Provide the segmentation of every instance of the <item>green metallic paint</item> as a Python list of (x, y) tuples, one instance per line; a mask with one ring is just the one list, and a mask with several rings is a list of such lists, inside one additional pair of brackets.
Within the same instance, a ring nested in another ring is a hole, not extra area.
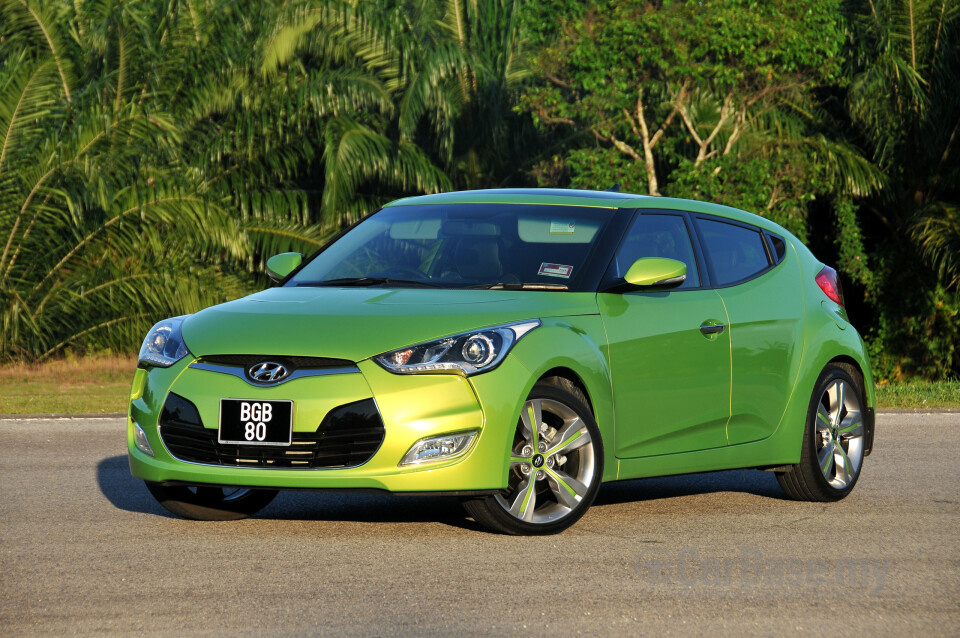
[[(601, 441), (593, 442), (611, 462), (604, 464), (603, 481), (616, 479), (616, 466), (613, 460), (616, 437), (611, 389), (611, 376), (603, 323), (595, 308), (594, 314), (561, 318), (546, 319), (541, 327), (532, 331), (517, 344), (507, 360), (516, 359), (528, 370), (526, 379), (519, 380), (521, 391), (510, 389), (509, 394), (514, 396), (515, 406), (508, 414), (516, 415), (538, 379), (557, 374), (574, 377), (584, 387), (601, 434)], [(472, 378), (482, 402), (488, 393), (499, 385), (493, 374), (484, 374)]]
[(598, 299), (608, 342), (614, 406), (618, 416), (616, 454), (620, 458), (641, 457), (719, 447), (727, 444), (725, 430), (730, 412), (730, 334), (727, 329), (710, 339), (700, 333), (701, 324), (728, 324), (724, 306), (716, 290), (672, 290), (655, 292), (601, 293)]
[[(635, 261), (626, 272), (623, 279), (629, 284), (644, 287), (653, 286), (669, 280), (675, 280), (686, 275), (687, 269), (684, 263), (673, 259), (657, 258), (642, 258)], [(682, 282), (676, 282), (678, 286)]]
[[(584, 387), (602, 436), (594, 443), (606, 453), (603, 481), (725, 469), (797, 463), (810, 398), (819, 373), (837, 359), (854, 363), (864, 374), (867, 407), (875, 406), (873, 381), (863, 342), (840, 306), (826, 299), (813, 280), (823, 264), (785, 230), (762, 217), (709, 203), (615, 194), (560, 191), (503, 191), (454, 193), (401, 200), (390, 206), (491, 202), (593, 206), (622, 209), (624, 215), (636, 209), (678, 210), (726, 217), (781, 234), (792, 248), (783, 262), (755, 280), (730, 288), (608, 293), (360, 288), (275, 288), (199, 312), (183, 322), (183, 337), (192, 354), (168, 368), (138, 369), (132, 385), (127, 434), (131, 472), (142, 479), (280, 488), (382, 489), (400, 492), (496, 490), (506, 488), (513, 440), (521, 410), (535, 383), (545, 375), (562, 374)], [(172, 459), (160, 440), (157, 427), (161, 406), (171, 390), (195, 402), (207, 427), (216, 427), (220, 397), (292, 399), (295, 403), (294, 426), (298, 431), (313, 429), (333, 406), (373, 396), (384, 420), (386, 436), (380, 449), (366, 464), (355, 468), (314, 470), (219, 467), (185, 463)], [(395, 375), (370, 360), (376, 354), (476, 328), (537, 318), (543, 325), (524, 336), (495, 370), (467, 378), (446, 374)], [(198, 355), (252, 353), (333, 357), (358, 361), (359, 373), (299, 379), (268, 388), (254, 386), (237, 377), (188, 368)], [(479, 429), (472, 451), (458, 459), (398, 468), (408, 448), (424, 436)], [(135, 448), (133, 422), (140, 423), (157, 457), (153, 458)], [(718, 335), (702, 335), (700, 325), (727, 325)]]
[(736, 444), (759, 440), (770, 436), (780, 421), (797, 377), (804, 343), (803, 322), (805, 311), (803, 298), (795, 293), (800, 287), (801, 274), (795, 250), (790, 249), (781, 263), (768, 272), (746, 283), (718, 290), (729, 316), (732, 347), (731, 417), (727, 427), (727, 443)]
[(288, 252), (275, 255), (269, 258), (266, 263), (266, 270), (269, 277), (275, 281), (279, 281), (283, 279), (292, 272), (302, 263), (303, 255), (297, 252)]
[(216, 354), (247, 354), (252, 347), (260, 353), (341, 358), (357, 361), (388, 351), (457, 333), (504, 323), (546, 317), (596, 313), (594, 293), (551, 294), (540, 291), (398, 289), (326, 287), (272, 288), (248, 297), (209, 308), (187, 318), (182, 329), (184, 340), (193, 355)]

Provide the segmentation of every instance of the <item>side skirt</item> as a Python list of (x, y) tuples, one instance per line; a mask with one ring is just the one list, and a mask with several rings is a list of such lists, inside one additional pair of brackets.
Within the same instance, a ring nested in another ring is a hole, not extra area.
[(791, 451), (783, 450), (783, 437), (775, 436), (759, 441), (705, 450), (629, 459), (617, 459), (617, 480), (655, 477), (713, 471), (791, 465), (799, 462), (800, 450), (798, 445)]

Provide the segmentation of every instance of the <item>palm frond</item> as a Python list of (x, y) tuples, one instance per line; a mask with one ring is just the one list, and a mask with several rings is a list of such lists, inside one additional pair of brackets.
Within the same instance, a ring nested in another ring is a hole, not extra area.
[(960, 288), (960, 209), (957, 205), (945, 202), (935, 202), (926, 205), (919, 209), (911, 227), (911, 236), (918, 244), (924, 257), (937, 271), (941, 279), (947, 286)]

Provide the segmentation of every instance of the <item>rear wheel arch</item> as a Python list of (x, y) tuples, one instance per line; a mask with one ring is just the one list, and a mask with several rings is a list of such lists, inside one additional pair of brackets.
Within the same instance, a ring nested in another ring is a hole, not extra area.
[(863, 384), (865, 380), (863, 369), (859, 363), (852, 357), (845, 355), (839, 355), (830, 360), (827, 365), (835, 364), (847, 367), (849, 373), (856, 373), (855, 377)]
[(856, 367), (843, 361), (830, 360), (821, 371), (810, 397), (801, 441), (799, 462), (777, 469), (777, 479), (784, 491), (793, 499), (824, 502), (840, 500), (849, 494), (859, 478), (872, 433), (870, 420), (864, 404), (865, 394), (862, 386), (863, 382)]
[(858, 361), (852, 357), (845, 355), (840, 355), (831, 360), (827, 365), (836, 365), (847, 371), (858, 383), (863, 394), (864, 404), (862, 408), (864, 412), (865, 435), (864, 440), (864, 456), (871, 455), (875, 431), (876, 412), (875, 401), (873, 406), (869, 405), (872, 394), (872, 388), (867, 388), (867, 378), (862, 367)]

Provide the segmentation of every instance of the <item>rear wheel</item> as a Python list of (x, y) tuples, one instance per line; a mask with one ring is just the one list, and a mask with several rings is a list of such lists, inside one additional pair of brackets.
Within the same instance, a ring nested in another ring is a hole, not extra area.
[(276, 497), (277, 491), (245, 488), (225, 488), (210, 486), (165, 486), (158, 483), (145, 482), (147, 488), (160, 504), (173, 514), (188, 519), (214, 521), (236, 520), (249, 517), (265, 507)]
[(865, 399), (861, 377), (856, 369), (846, 364), (831, 364), (821, 373), (812, 396), (805, 428), (800, 462), (784, 472), (777, 472), (778, 482), (787, 494), (795, 500), (822, 501), (835, 501), (843, 498), (851, 492), (859, 477), (864, 456), (864, 431), (863, 409)]
[(495, 531), (517, 535), (553, 534), (562, 531), (578, 520), (593, 502), (599, 489), (603, 466), (603, 450), (599, 431), (582, 392), (565, 380), (557, 379), (554, 384), (537, 383), (522, 408), (510, 454), (508, 488), (495, 495), (464, 501), (464, 507), (476, 521)]

